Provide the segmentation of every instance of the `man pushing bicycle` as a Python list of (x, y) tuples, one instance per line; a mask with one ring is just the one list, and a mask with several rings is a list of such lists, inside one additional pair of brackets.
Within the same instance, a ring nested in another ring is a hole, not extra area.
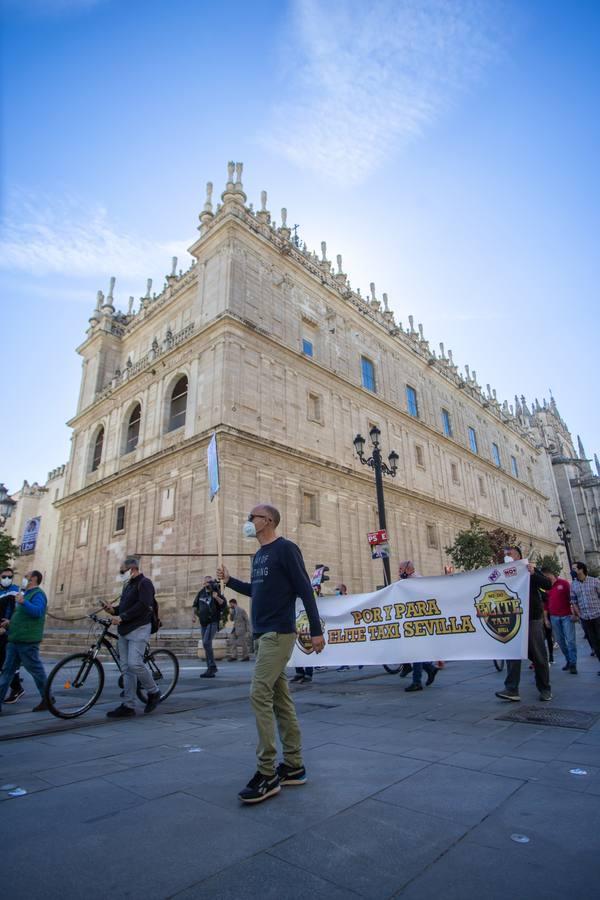
[(121, 596), (116, 609), (108, 604), (102, 604), (111, 615), (112, 623), (118, 626), (119, 644), (119, 656), (121, 660), (124, 679), (124, 697), (121, 705), (107, 713), (108, 718), (121, 718), (135, 716), (135, 696), (138, 679), (142, 688), (147, 694), (147, 701), (143, 713), (151, 713), (159, 704), (161, 695), (148, 668), (144, 663), (144, 653), (151, 636), (155, 592), (152, 582), (140, 572), (138, 559), (127, 556), (120, 568), (120, 575), (123, 585)]

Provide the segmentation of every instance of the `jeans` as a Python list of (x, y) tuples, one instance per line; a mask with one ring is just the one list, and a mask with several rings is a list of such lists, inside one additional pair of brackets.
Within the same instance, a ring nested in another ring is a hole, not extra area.
[[(6, 634), (4, 635), (0, 635), (0, 673), (4, 667), (7, 652), (8, 640)], [(11, 691), (16, 692), (22, 690), (22, 685), (18, 669), (14, 674), (10, 683), (10, 687)]]
[(413, 684), (421, 685), (423, 669), (429, 674), (437, 668), (430, 662), (417, 662), (412, 664), (412, 680)]
[(258, 769), (263, 775), (272, 776), (276, 771), (277, 751), (275, 728), (276, 722), (282, 746), (284, 763), (294, 769), (302, 767), (301, 742), (301, 735), (294, 704), (289, 689), (285, 669), (291, 655), (296, 638), (296, 633), (284, 633), (268, 632), (260, 636), (255, 642), (256, 661), (251, 690), (251, 704), (255, 714), (258, 737), (257, 751)]
[(213, 640), (217, 633), (218, 629), (218, 623), (214, 622), (202, 627), (202, 640), (207, 666), (210, 669), (215, 669), (216, 667), (212, 646)]
[(551, 618), (553, 632), (568, 665), (576, 665), (577, 661), (577, 651), (576, 644), (575, 623), (571, 620), (570, 616), (553, 616)]
[(8, 642), (5, 664), (0, 677), (0, 706), (4, 699), (13, 677), (21, 665), (31, 674), (34, 680), (43, 702), (46, 683), (46, 674), (42, 663), (39, 657), (39, 643)]
[(138, 679), (142, 689), (148, 693), (153, 693), (157, 691), (157, 687), (148, 667), (143, 662), (144, 652), (151, 635), (151, 624), (138, 627), (126, 635), (119, 635), (118, 645), (120, 661), (124, 679), (124, 694), (123, 705), (133, 709), (135, 705), (135, 698)]
[(314, 667), (296, 667), (295, 671), (297, 675), (300, 675), (311, 678), (313, 677)]
[[(550, 692), (551, 688), (550, 683), (549, 668), (545, 645), (543, 621), (539, 619), (529, 621), (528, 656), (534, 666), (535, 679), (536, 685), (540, 693)], [(507, 660), (507, 675), (505, 681), (505, 687), (507, 691), (518, 694), (520, 681), (521, 667), (521, 660)]]

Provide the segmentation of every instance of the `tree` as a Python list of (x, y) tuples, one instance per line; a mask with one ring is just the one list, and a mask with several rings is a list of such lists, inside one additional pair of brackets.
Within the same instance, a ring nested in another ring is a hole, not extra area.
[(543, 555), (537, 554), (534, 562), (537, 567), (541, 569), (547, 569), (550, 571), (557, 577), (561, 574), (561, 564), (559, 558), (556, 553)]
[(18, 546), (12, 538), (6, 533), (0, 530), (0, 568), (3, 568), (11, 564), (18, 554)]
[(487, 532), (492, 552), (492, 558), (491, 562), (495, 562), (499, 564), (504, 561), (504, 549), (508, 547), (513, 547), (518, 545), (517, 537), (514, 533), (510, 533), (500, 527), (498, 527)]
[(470, 527), (458, 533), (453, 544), (444, 549), (457, 569), (467, 571), (488, 566), (493, 562), (493, 550), (489, 533), (482, 527), (481, 520), (475, 516), (470, 521)]

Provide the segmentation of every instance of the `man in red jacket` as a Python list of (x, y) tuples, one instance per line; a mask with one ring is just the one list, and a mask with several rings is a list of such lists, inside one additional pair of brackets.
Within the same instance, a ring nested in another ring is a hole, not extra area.
[(544, 616), (550, 619), (553, 633), (565, 657), (566, 663), (562, 671), (568, 671), (573, 674), (577, 674), (577, 656), (574, 612), (572, 607), (570, 585), (565, 579), (559, 578), (545, 567), (542, 572), (552, 584), (551, 588), (547, 591)]

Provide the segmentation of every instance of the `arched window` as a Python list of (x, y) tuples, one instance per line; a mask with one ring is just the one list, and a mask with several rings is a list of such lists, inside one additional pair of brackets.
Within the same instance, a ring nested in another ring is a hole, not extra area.
[(172, 431), (184, 425), (186, 420), (186, 411), (188, 388), (188, 380), (187, 376), (182, 376), (177, 382), (174, 387), (171, 394), (167, 431)]
[(95, 439), (92, 458), (91, 470), (92, 472), (97, 470), (102, 460), (102, 456), (104, 437), (104, 427), (101, 427), (98, 432)]
[(125, 443), (124, 454), (129, 453), (136, 449), (139, 439), (141, 416), (141, 406), (138, 402), (133, 409), (130, 415), (125, 438)]

